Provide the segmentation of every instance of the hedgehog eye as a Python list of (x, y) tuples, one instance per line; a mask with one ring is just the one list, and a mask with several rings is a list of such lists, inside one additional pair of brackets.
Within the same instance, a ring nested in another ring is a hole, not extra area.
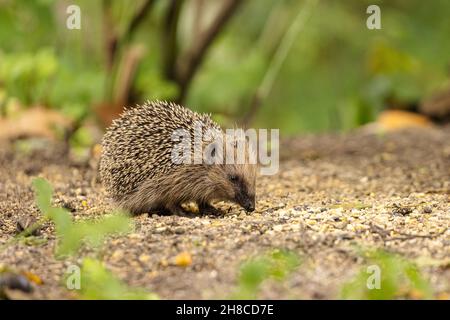
[(236, 182), (238, 179), (239, 178), (235, 175), (229, 175), (229, 180), (233, 182)]

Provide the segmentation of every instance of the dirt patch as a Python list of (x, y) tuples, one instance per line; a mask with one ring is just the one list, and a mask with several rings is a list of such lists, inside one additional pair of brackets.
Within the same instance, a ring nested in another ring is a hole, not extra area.
[[(261, 177), (257, 184), (257, 210), (249, 215), (237, 207), (225, 204), (221, 207), (228, 213), (223, 217), (203, 216), (162, 216), (151, 213), (135, 217), (136, 229), (133, 234), (108, 240), (100, 254), (107, 267), (128, 284), (143, 287), (166, 299), (226, 298), (233, 290), (239, 265), (245, 259), (273, 248), (284, 248), (296, 252), (303, 257), (303, 265), (284, 283), (267, 283), (262, 291), (260, 298), (337, 298), (341, 284), (350, 278), (364, 263), (355, 249), (361, 247), (381, 248), (398, 253), (417, 261), (434, 261), (423, 265), (424, 275), (430, 280), (436, 292), (450, 292), (450, 203), (450, 127), (392, 133), (381, 136), (366, 134), (362, 131), (344, 135), (309, 136), (284, 140), (281, 147), (282, 157), (279, 174), (271, 177)], [(102, 214), (112, 209), (101, 186), (96, 180), (96, 167), (94, 162), (80, 164), (70, 159), (62, 146), (50, 144), (39, 150), (28, 152), (20, 151), (11, 144), (2, 143), (0, 147), (0, 245), (11, 239), (24, 219), (40, 217), (34, 202), (31, 182), (34, 176), (42, 176), (49, 180), (55, 188), (55, 203), (68, 208), (76, 219)], [(8, 246), (0, 251), (0, 264), (39, 275), (45, 283), (36, 287), (30, 298), (72, 298), (71, 294), (60, 284), (69, 263), (81, 263), (79, 258), (63, 261), (54, 259), (55, 237), (49, 224), (40, 230), (38, 236), (46, 240), (37, 245), (20, 243)], [(193, 263), (184, 268), (175, 264), (175, 257), (182, 252), (189, 252)]]

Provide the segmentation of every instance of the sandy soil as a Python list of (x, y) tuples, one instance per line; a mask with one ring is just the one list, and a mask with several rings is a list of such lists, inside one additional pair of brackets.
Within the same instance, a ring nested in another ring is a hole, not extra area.
[[(433, 285), (436, 294), (449, 294), (450, 288), (450, 127), (374, 135), (361, 131), (346, 135), (308, 136), (285, 140), (281, 146), (282, 160), (279, 173), (272, 177), (260, 177), (257, 187), (257, 211), (248, 215), (238, 207), (225, 204), (221, 207), (228, 213), (222, 217), (204, 216), (162, 216), (151, 213), (134, 217), (136, 231), (126, 236), (109, 239), (100, 252), (85, 250), (80, 254), (100, 256), (110, 270), (130, 285), (143, 287), (163, 298), (225, 298), (235, 287), (238, 268), (243, 260), (273, 248), (289, 249), (302, 256), (303, 264), (283, 283), (268, 283), (263, 288), (260, 298), (337, 298), (341, 284), (351, 278), (365, 262), (357, 253), (356, 247), (375, 247), (398, 253), (415, 261), (433, 261), (421, 265), (423, 273)], [(0, 265), (31, 272), (41, 277), (44, 283), (25, 296), (32, 298), (70, 298), (74, 296), (60, 285), (67, 265), (81, 262), (81, 256), (62, 261), (54, 259), (55, 237), (51, 225), (45, 225), (38, 238), (48, 240), (39, 245), (21, 242), (3, 247), (5, 243), (17, 234), (17, 225), (21, 220), (40, 215), (34, 203), (31, 182), (34, 176), (46, 177), (55, 188), (55, 203), (69, 208), (76, 219), (99, 215), (112, 210), (102, 188), (96, 181), (96, 162), (80, 163), (68, 157), (61, 146), (48, 143), (43, 148), (30, 152), (20, 151), (16, 144), (2, 143), (0, 149)], [(174, 258), (181, 252), (190, 252), (192, 264), (186, 267), (175, 265)]]

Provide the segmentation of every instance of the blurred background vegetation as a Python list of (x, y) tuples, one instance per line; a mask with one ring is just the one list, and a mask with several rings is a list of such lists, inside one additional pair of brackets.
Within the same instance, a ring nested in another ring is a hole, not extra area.
[[(282, 134), (347, 130), (372, 121), (385, 108), (412, 108), (425, 98), (449, 85), (450, 40), (450, 1), (392, 0), (387, 1), (361, 0), (142, 0), (136, 1), (114, 0), (93, 1), (83, 0), (0, 0), (0, 108), (2, 118), (14, 117), (17, 112), (39, 106), (60, 113), (76, 124), (70, 133), (72, 141), (87, 145), (92, 139), (85, 127), (89, 122), (104, 127), (121, 112), (123, 106), (142, 102), (148, 99), (162, 99), (178, 101), (198, 111), (209, 112), (224, 126), (240, 123), (253, 127), (280, 128)], [(367, 6), (377, 3), (381, 9), (382, 30), (369, 30), (366, 26)], [(70, 30), (66, 27), (67, 7), (76, 3), (81, 9), (81, 30)]]

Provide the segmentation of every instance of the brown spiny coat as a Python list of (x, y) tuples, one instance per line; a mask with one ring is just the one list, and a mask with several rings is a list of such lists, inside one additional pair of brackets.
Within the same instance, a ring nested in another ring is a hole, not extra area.
[(218, 125), (207, 114), (199, 114), (181, 106), (163, 101), (153, 101), (126, 110), (119, 119), (115, 120), (104, 136), (102, 143), (102, 154), (100, 162), (100, 177), (110, 197), (121, 207), (133, 213), (148, 212), (152, 210), (166, 210), (172, 213), (182, 213), (181, 204), (192, 201), (197, 203), (201, 211), (208, 212), (216, 210), (210, 205), (212, 201), (228, 200), (239, 204), (249, 211), (253, 211), (255, 204), (255, 191), (256, 165), (247, 163), (241, 164), (177, 164), (172, 159), (173, 142), (172, 135), (176, 129), (184, 129), (193, 134), (194, 130), (193, 125), (200, 120), (203, 126), (203, 130), (212, 129), (223, 134)]

